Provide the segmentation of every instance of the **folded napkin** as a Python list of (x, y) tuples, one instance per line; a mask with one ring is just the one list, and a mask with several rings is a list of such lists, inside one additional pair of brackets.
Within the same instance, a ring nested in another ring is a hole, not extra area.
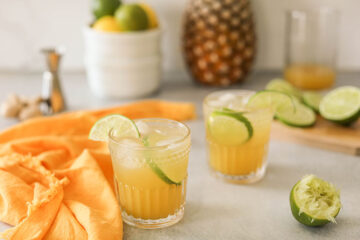
[(56, 116), (33, 119), (17, 125), (0, 133), (0, 221), (15, 226), (0, 234), (0, 238), (16, 240), (38, 239), (57, 240), (70, 240), (74, 239), (105, 240), (122, 239), (122, 221), (119, 207), (113, 189), (113, 175), (111, 161), (106, 144), (92, 141), (87, 138), (89, 131), (94, 123), (100, 118), (109, 114), (119, 113), (131, 118), (162, 117), (181, 121), (194, 118), (194, 105), (186, 103), (178, 103), (150, 100), (113, 108), (95, 111), (83, 111), (61, 114)]

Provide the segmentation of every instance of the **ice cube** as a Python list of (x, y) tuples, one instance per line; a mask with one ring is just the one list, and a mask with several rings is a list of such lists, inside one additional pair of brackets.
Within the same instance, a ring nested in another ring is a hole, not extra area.
[(137, 120), (136, 125), (138, 129), (142, 135), (148, 135), (150, 132), (150, 128), (148, 124), (142, 121), (138, 121)]
[(170, 148), (172, 145), (176, 145), (172, 143), (175, 143), (180, 140), (181, 140), (181, 137), (171, 137), (173, 138), (169, 138), (162, 140), (156, 142), (156, 146), (167, 146), (167, 144)]
[(212, 100), (208, 101), (208, 104), (213, 107), (227, 107), (236, 97), (236, 95), (231, 93), (226, 93), (226, 94), (219, 96), (216, 100)]
[(231, 93), (227, 93), (223, 95), (218, 98), (218, 101), (220, 101), (224, 103), (226, 103), (230, 101), (235, 99), (236, 97), (236, 95)]
[(141, 140), (136, 138), (122, 138), (124, 139), (120, 139), (119, 142), (120, 144), (125, 145), (131, 147), (142, 147), (143, 145)]

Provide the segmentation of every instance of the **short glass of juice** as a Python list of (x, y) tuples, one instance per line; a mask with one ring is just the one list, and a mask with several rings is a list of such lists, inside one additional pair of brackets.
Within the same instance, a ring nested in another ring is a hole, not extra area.
[(140, 133), (141, 138), (116, 138), (113, 129), (109, 134), (109, 147), (113, 165), (115, 188), (118, 201), (121, 206), (123, 219), (127, 224), (141, 228), (160, 228), (169, 226), (176, 223), (182, 219), (184, 211), (189, 153), (191, 142), (189, 128), (182, 123), (173, 120), (163, 119), (140, 119), (134, 121)]
[(227, 90), (210, 93), (204, 100), (203, 105), (206, 133), (207, 146), (209, 164), (212, 171), (217, 177), (230, 182), (239, 183), (249, 183), (258, 181), (264, 176), (267, 164), (266, 160), (271, 127), (271, 123), (273, 118), (273, 112), (270, 108), (250, 109), (247, 105), (248, 100), (255, 92), (242, 90)]

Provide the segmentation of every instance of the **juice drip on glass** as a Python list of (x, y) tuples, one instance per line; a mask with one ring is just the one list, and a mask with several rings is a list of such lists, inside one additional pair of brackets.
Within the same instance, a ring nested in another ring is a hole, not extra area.
[(323, 65), (311, 64), (296, 64), (288, 66), (285, 70), (284, 75), (285, 79), (291, 83), (298, 88), (307, 89), (317, 90), (331, 87), (335, 80), (335, 72), (333, 69)]

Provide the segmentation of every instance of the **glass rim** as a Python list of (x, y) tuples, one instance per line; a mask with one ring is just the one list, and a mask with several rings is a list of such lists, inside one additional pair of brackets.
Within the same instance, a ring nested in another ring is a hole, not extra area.
[[(250, 98), (254, 93), (255, 95), (257, 91), (249, 90), (235, 89), (231, 90), (231, 89), (229, 90), (221, 90), (215, 91), (209, 94), (205, 97), (203, 101), (203, 105), (210, 108), (217, 109), (222, 108), (222, 107), (210, 105), (208, 102), (209, 102), (209, 98), (212, 96), (223, 93), (224, 94), (233, 92), (243, 94), (248, 94)], [(261, 111), (272, 109), (269, 107), (263, 107), (265, 108), (260, 108), (256, 109), (252, 108), (246, 108), (246, 110), (250, 113), (262, 112)]]
[(185, 132), (184, 136), (180, 138), (170, 142), (164, 145), (158, 146), (132, 146), (128, 144), (124, 143), (120, 143), (118, 139), (112, 134), (114, 129), (113, 128), (109, 131), (108, 136), (109, 141), (110, 141), (121, 147), (127, 147), (131, 149), (138, 150), (161, 150), (166, 149), (171, 145), (175, 144), (179, 144), (184, 141), (188, 138), (190, 137), (191, 131), (189, 127), (185, 124), (179, 121), (174, 120), (165, 118), (140, 118), (138, 119), (134, 119), (135, 123), (137, 121), (160, 121), (170, 123), (174, 123), (184, 128), (186, 132)]
[(285, 13), (291, 16), (294, 14), (307, 14), (305, 15), (314, 14), (318, 14), (316, 15), (325, 14), (330, 14), (336, 16), (340, 14), (340, 13), (339, 9), (333, 7), (327, 6), (321, 6), (319, 7), (314, 9), (312, 8), (303, 8), (295, 9), (297, 8), (292, 8), (285, 10)]

